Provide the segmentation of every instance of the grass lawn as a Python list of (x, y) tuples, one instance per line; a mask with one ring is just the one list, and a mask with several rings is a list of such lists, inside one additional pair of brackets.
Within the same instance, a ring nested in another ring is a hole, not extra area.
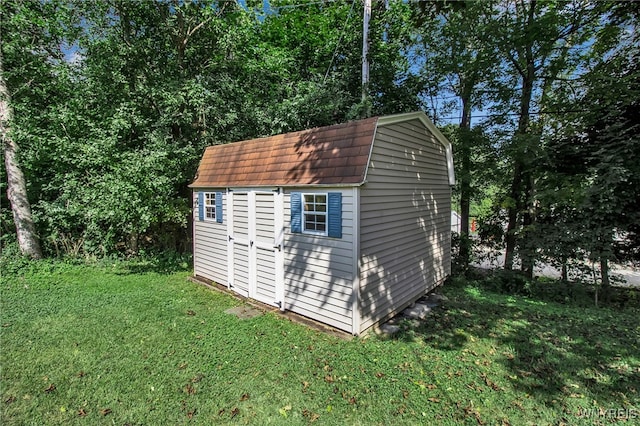
[(453, 283), (442, 290), (451, 299), (418, 329), (409, 329), (390, 340), (372, 336), (347, 340), (323, 334), (270, 313), (244, 321), (223, 311), (243, 303), (187, 281), (188, 271), (156, 272), (152, 265), (130, 264), (88, 266), (41, 262), (19, 273), (3, 273), (1, 285), (1, 381), (0, 386), (1, 424), (82, 424), (150, 425), (194, 423), (287, 424), (608, 424), (640, 421), (640, 336), (638, 309), (615, 310), (580, 307), (491, 293), (463, 282)]

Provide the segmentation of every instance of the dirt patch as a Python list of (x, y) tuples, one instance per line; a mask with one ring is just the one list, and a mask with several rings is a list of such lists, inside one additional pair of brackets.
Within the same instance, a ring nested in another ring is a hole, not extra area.
[(263, 312), (248, 306), (240, 306), (232, 308), (225, 311), (225, 313), (234, 315), (241, 319), (249, 319), (263, 314)]

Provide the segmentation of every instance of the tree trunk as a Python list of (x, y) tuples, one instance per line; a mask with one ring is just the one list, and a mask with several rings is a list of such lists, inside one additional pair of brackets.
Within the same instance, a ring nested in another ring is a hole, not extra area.
[(25, 255), (35, 259), (41, 258), (42, 254), (39, 242), (37, 238), (31, 212), (31, 207), (27, 195), (26, 181), (17, 159), (18, 145), (12, 138), (10, 134), (10, 127), (12, 119), (12, 110), (9, 92), (4, 79), (2, 57), (0, 53), (0, 135), (2, 139), (7, 177), (7, 193), (13, 215), (20, 250)]
[(470, 143), (471, 103), (469, 90), (465, 90), (461, 98), (463, 105), (462, 117), (460, 125), (461, 163), (462, 168), (461, 172), (460, 201), (460, 215), (461, 219), (460, 238), (460, 249), (459, 253), (460, 263), (466, 268), (470, 261), (469, 223), (471, 190), (471, 150)]
[[(526, 180), (523, 195), (525, 200), (526, 206), (523, 216), (523, 228), (530, 231), (530, 227), (535, 223), (534, 198), (534, 186), (533, 177), (530, 171), (527, 171), (525, 175)], [(535, 254), (536, 248), (530, 243), (530, 239), (525, 232), (525, 239), (522, 244), (525, 248), (522, 252), (521, 257), (522, 261), (521, 270), (527, 279), (531, 281), (534, 275)]]
[(609, 302), (611, 291), (611, 285), (609, 275), (609, 267), (608, 260), (605, 256), (600, 258), (601, 274), (601, 283), (602, 289), (601, 294), (601, 298), (605, 303)]
[[(505, 270), (512, 270), (515, 250), (517, 243), (516, 232), (519, 225), (518, 220), (521, 214), (528, 207), (528, 190), (530, 182), (526, 166), (527, 155), (530, 155), (528, 148), (529, 142), (526, 137), (529, 132), (530, 118), (530, 108), (533, 95), (533, 89), (536, 76), (536, 72), (532, 45), (525, 46), (524, 58), (525, 62), (524, 67), (517, 67), (522, 79), (522, 93), (520, 99), (520, 108), (518, 124), (514, 139), (514, 172), (510, 195), (512, 199), (508, 209), (508, 220), (505, 253)], [(532, 0), (528, 14), (528, 26), (533, 24), (536, 2)], [(522, 266), (527, 267), (531, 263), (529, 258), (522, 258)], [(517, 65), (517, 58), (512, 58), (512, 62)]]

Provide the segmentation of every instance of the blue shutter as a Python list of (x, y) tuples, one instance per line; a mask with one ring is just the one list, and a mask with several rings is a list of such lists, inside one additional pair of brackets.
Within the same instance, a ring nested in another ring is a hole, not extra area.
[(328, 236), (336, 238), (342, 238), (342, 194), (338, 192), (329, 192), (328, 195)]
[(302, 233), (302, 196), (300, 192), (292, 192), (290, 195), (291, 222), (291, 232), (296, 233)]
[(204, 193), (202, 192), (198, 192), (198, 219), (201, 221), (205, 220), (204, 219)]
[(215, 195), (216, 218), (217, 223), (223, 223), (223, 206), (222, 193), (220, 192), (216, 192)]

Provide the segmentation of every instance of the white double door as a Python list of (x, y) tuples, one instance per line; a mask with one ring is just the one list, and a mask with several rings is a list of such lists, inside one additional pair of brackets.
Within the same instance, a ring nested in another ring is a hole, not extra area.
[(253, 190), (229, 190), (227, 194), (228, 268), (229, 288), (242, 295), (284, 309), (284, 254), (283, 250), (284, 232), (284, 195), (281, 190)]

